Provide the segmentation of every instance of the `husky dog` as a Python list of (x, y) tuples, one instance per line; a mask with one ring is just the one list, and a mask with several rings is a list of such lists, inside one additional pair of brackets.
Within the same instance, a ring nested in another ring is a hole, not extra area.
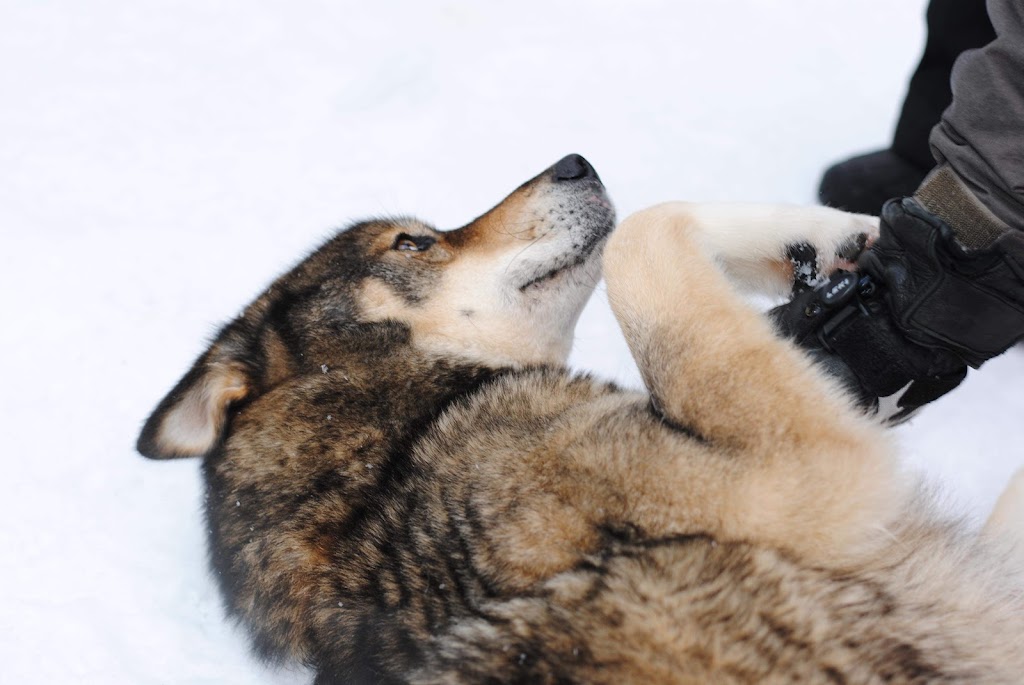
[[(841, 265), (849, 244), (877, 232), (875, 220), (832, 210), (668, 204), (639, 212), (613, 232), (614, 212), (596, 172), (581, 156), (571, 155), (523, 185), (490, 211), (460, 229), (441, 232), (414, 219), (370, 220), (342, 231), (274, 283), (223, 330), (145, 423), (137, 448), (151, 458), (202, 457), (211, 561), (229, 612), (249, 629), (259, 655), (311, 664), (318, 683), (1018, 683), (1024, 680), (1024, 565), (1010, 543), (1021, 539), (1022, 480), (1009, 490), (987, 529), (975, 534), (938, 517), (899, 465), (885, 430), (855, 410), (842, 391), (741, 299), (730, 284), (785, 291), (794, 279), (788, 248), (805, 243), (815, 248), (823, 274)], [(610, 301), (644, 379), (647, 393), (628, 391), (565, 369), (576, 319), (601, 274), (602, 251)]]

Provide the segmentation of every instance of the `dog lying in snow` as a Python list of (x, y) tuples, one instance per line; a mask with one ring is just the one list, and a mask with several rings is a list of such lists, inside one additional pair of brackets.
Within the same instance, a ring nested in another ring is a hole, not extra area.
[[(842, 261), (843, 246), (878, 229), (873, 219), (832, 210), (666, 204), (632, 215), (613, 234), (614, 214), (599, 177), (584, 159), (573, 154), (526, 183), (491, 210), (460, 229), (442, 232), (414, 219), (365, 221), (343, 230), (270, 286), (230, 323), (154, 411), (139, 439), (139, 451), (151, 458), (202, 457), (212, 565), (229, 611), (248, 628), (260, 656), (310, 663), (319, 683), (921, 683), (1019, 683), (1024, 675), (1024, 563), (1010, 551), (1024, 536), (1024, 486), (1019, 478), (980, 534), (939, 518), (904, 475), (883, 429), (856, 411), (840, 389), (738, 297), (732, 285), (784, 293), (794, 276), (786, 251), (796, 243), (813, 245), (825, 275)], [(576, 319), (601, 274), (602, 253), (610, 300), (648, 390), (628, 391), (565, 369)]]

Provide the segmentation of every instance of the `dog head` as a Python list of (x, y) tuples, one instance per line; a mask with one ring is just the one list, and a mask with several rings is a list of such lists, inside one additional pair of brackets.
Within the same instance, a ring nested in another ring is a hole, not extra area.
[(231, 406), (252, 400), (293, 378), (360, 365), (387, 371), (389, 359), (442, 359), (499, 368), (564, 362), (570, 349), (575, 322), (600, 276), (600, 251), (614, 224), (614, 213), (599, 177), (583, 157), (570, 155), (515, 190), (493, 209), (461, 228), (444, 232), (411, 218), (369, 220), (343, 230), (268, 288), (216, 336), (214, 342), (150, 416), (138, 441), (139, 452), (153, 459), (205, 455), (219, 443)]

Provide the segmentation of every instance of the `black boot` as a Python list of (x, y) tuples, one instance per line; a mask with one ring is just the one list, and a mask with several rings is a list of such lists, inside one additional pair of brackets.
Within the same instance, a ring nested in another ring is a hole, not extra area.
[(919, 167), (898, 155), (890, 148), (850, 158), (827, 169), (822, 178), (818, 191), (820, 203), (855, 213), (877, 215), (885, 202), (891, 198), (911, 195), (924, 179), (931, 167)]
[(1024, 233), (1006, 227), (977, 201), (948, 167), (940, 167), (926, 180), (915, 197), (889, 201), (883, 208), (880, 238), (858, 259), (858, 272), (836, 272), (826, 284), (799, 292), (792, 301), (771, 311), (780, 332), (792, 338), (830, 372), (844, 382), (865, 409), (894, 424), (910, 417), (916, 410), (958, 386), (971, 366), (976, 368), (1024, 338)]
[(953, 63), (963, 51), (985, 45), (996, 37), (986, 12), (984, 0), (931, 0), (927, 14), (928, 38), (923, 57), (912, 77), (890, 148), (854, 157), (830, 167), (823, 176), (819, 189), (819, 198), (822, 204), (860, 213), (877, 214), (887, 199), (911, 195), (935, 164), (928, 143), (930, 132), (952, 100), (950, 77)]

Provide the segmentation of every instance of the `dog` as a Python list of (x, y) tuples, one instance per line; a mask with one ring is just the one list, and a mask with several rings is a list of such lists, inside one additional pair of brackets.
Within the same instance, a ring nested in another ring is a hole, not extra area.
[[(273, 284), (222, 330), (146, 421), (137, 448), (149, 458), (202, 457), (211, 563), (228, 612), (246, 627), (261, 658), (304, 662), (316, 669), (316, 683), (1019, 683), (1024, 675), (1024, 564), (1012, 547), (1020, 542), (1024, 480), (1018, 477), (981, 533), (938, 517), (916, 483), (902, 471), (887, 433), (741, 298), (736, 287), (783, 293), (793, 284), (792, 245), (811, 245), (825, 275), (877, 233), (877, 219), (826, 209), (665, 204), (639, 212), (618, 226), (606, 190), (589, 162), (572, 154), (518, 188), (497, 206), (460, 229), (441, 232), (416, 219), (371, 219), (341, 231)], [(647, 388), (633, 392), (565, 369), (575, 323), (603, 271), (610, 301)]]

